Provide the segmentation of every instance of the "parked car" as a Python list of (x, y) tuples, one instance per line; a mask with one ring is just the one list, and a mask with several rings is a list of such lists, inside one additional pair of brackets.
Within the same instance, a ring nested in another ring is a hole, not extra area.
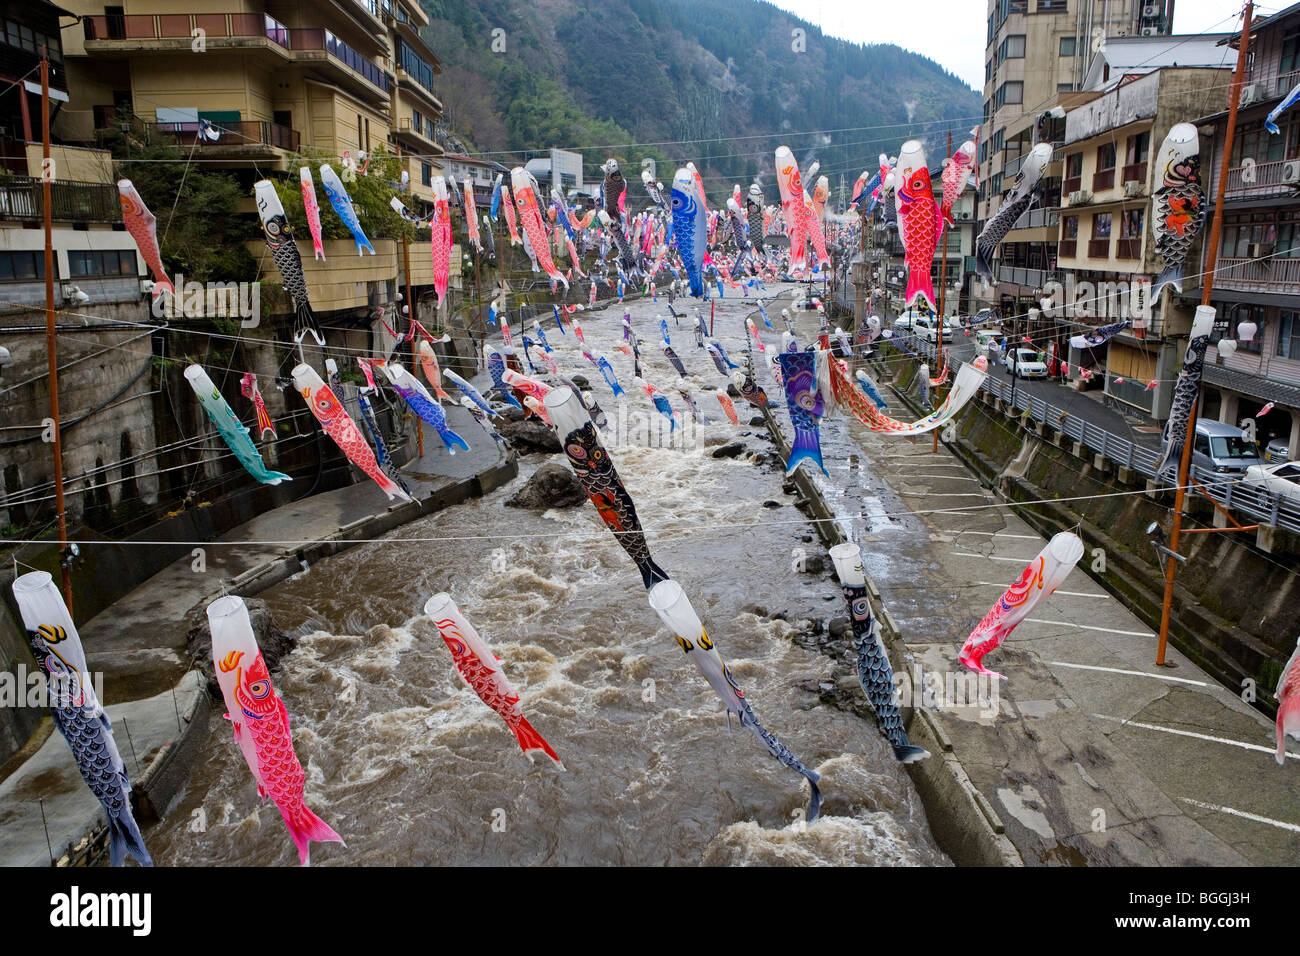
[(908, 332), (912, 331), (913, 325), (917, 319), (924, 318), (924, 314), (914, 309), (911, 309), (901, 314), (894, 320), (893, 325), (896, 331), (904, 332)]
[(1292, 461), (1273, 464), (1250, 465), (1246, 468), (1244, 482), (1251, 485), (1262, 486), (1271, 493), (1300, 501), (1300, 462)]
[(896, 330), (902, 332), (909, 332), (931, 343), (936, 343), (938, 338), (936, 321), (934, 317), (914, 310), (910, 310), (896, 319), (894, 325)]
[(1251, 465), (1264, 465), (1264, 461), (1259, 456), (1257, 447), (1240, 428), (1212, 420), (1198, 420), (1192, 454), (1192, 464), (1204, 470), (1220, 474), (1243, 475)]
[(1287, 462), (1289, 454), (1289, 443), (1287, 439), (1283, 438), (1275, 438), (1267, 443), (1264, 452), (1264, 457), (1267, 462)]
[(1030, 348), (1014, 348), (1009, 351), (1003, 360), (1004, 366), (1012, 375), (1023, 379), (1032, 378), (1039, 378), (1046, 379), (1048, 375), (1047, 367), (1043, 359), (1042, 353)]

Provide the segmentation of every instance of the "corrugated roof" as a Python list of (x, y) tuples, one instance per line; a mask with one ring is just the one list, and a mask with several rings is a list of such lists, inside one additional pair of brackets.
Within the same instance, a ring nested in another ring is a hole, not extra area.
[(1208, 363), (1203, 368), (1203, 378), (1207, 383), (1227, 388), (1252, 397), (1300, 409), (1300, 387), (1290, 385), (1256, 375)]

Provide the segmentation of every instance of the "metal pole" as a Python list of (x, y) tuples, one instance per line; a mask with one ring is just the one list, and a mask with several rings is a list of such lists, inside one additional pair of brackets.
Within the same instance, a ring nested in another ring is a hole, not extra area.
[[(60, 549), (61, 578), (63, 594), (69, 613), (73, 614), (70, 570), (65, 553), (68, 545), (66, 515), (64, 495), (59, 403), (54, 282), (54, 259), (52, 233), (51, 184), (56, 172), (50, 158), (50, 139), (49, 72), (48, 49), (44, 47), (41, 65), (43, 166), (42, 171), (42, 189), (45, 251), (44, 260), (46, 303), (46, 332), (48, 367), (50, 416), (52, 420), (53, 474)], [(20, 89), (20, 95), (25, 101), (26, 91)]]
[[(1228, 170), (1233, 144), (1241, 90), (1248, 56), (1253, 12), (1253, 0), (1246, 0), (1243, 28), (1231, 88), (1226, 132), (1223, 143), (1216, 192), (1215, 213), (1206, 249), (1206, 261), (1209, 265), (1203, 280), (1201, 305), (1210, 306), (1218, 253)], [(1182, 529), (1182, 518), (1200, 395), (1188, 415), (1187, 429), (1179, 467), (1170, 544), (1171, 553), (1178, 553)], [(1176, 559), (1169, 557), (1166, 564), (1165, 583), (1156, 664), (1167, 667), (1165, 660), (1177, 563)]]
[[(411, 353), (412, 371), (416, 368), (418, 361), (417, 349), (418, 345), (414, 331), (414, 324), (416, 320), (416, 304), (412, 298), (410, 277), (411, 273), (408, 240), (404, 232), (402, 238), (402, 249), (404, 273), (406, 302), (408, 313), (408, 328), (412, 330), (411, 341)], [(417, 456), (423, 458), (423, 438), (422, 421), (417, 417)]]
[[(940, 285), (938, 297), (938, 304), (939, 308), (936, 361), (941, 376), (944, 367), (943, 354), (943, 346), (945, 315), (945, 300), (947, 245), (946, 226), (941, 218), (939, 246), (941, 258), (940, 269)], [(950, 158), (952, 154), (952, 134), (950, 129), (947, 135), (947, 154)], [(938, 430), (934, 429), (932, 445), (932, 452), (938, 452)]]

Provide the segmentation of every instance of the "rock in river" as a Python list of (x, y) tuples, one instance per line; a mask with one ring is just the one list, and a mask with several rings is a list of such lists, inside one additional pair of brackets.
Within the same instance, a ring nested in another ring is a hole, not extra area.
[(506, 506), (542, 510), (555, 507), (573, 507), (587, 500), (586, 494), (569, 468), (555, 463), (548, 463), (542, 465), (516, 494), (506, 502)]

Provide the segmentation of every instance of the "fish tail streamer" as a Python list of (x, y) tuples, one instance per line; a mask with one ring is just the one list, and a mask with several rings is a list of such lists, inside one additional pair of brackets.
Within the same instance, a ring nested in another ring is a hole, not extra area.
[(444, 427), (440, 432), (440, 436), (443, 440), (445, 445), (452, 454), (454, 454), (454, 449), (458, 447), (466, 451), (470, 451), (470, 446), (465, 440), (449, 427)]
[(120, 816), (108, 815), (110, 863), (113, 867), (122, 867), (128, 854), (143, 866), (152, 867), (154, 864), (144, 844), (143, 838), (128, 806)]
[(557, 754), (542, 736), (529, 722), (526, 718), (520, 717), (519, 722), (510, 724), (510, 728), (523, 752), (531, 760), (531, 754), (538, 751), (542, 752), (554, 762), (560, 769), (564, 769), (563, 764)]
[(819, 815), (824, 798), (817, 785), (821, 778), (819, 773), (808, 768), (783, 744), (759, 722), (752, 709), (746, 703), (744, 712), (739, 715), (741, 724), (753, 732), (779, 762), (801, 774), (807, 779), (810, 789), (810, 801), (806, 816), (807, 822), (814, 822)]
[(316, 815), (304, 803), (294, 812), (281, 811), (291, 837), (298, 850), (301, 864), (305, 866), (310, 864), (310, 842), (335, 842), (346, 845), (341, 837), (327, 824)]
[(1005, 679), (1005, 675), (985, 668), (982, 662), (983, 656), (997, 646), (992, 642), (985, 642), (980, 644), (975, 644), (962, 648), (959, 654), (960, 661), (966, 666), (977, 673), (999, 679)]
[(893, 751), (897, 761), (905, 764), (917, 762), (930, 756), (929, 752), (923, 748), (909, 744), (905, 746), (893, 746)]
[(643, 579), (644, 586), (648, 590), (655, 584), (659, 582), (669, 580), (670, 576), (647, 554), (644, 563), (638, 561), (638, 567)]
[(152, 298), (156, 298), (164, 292), (167, 292), (175, 296), (176, 292), (174, 285), (167, 277), (163, 276), (155, 280), (151, 292)]
[(909, 305), (914, 304), (914, 298), (919, 295), (925, 302), (929, 309), (934, 312), (937, 308), (932, 282), (927, 264), (925, 268), (909, 270), (908, 282), (905, 294), (905, 302)]
[(319, 345), (324, 346), (324, 338), (319, 324), (309, 303), (305, 301), (296, 305), (295, 313), (294, 336), (296, 341), (301, 341), (309, 331)]
[(1174, 263), (1166, 266), (1164, 270), (1160, 273), (1152, 287), (1151, 296), (1153, 300), (1158, 297), (1165, 286), (1172, 285), (1180, 294), (1183, 290), (1183, 284), (1184, 274), (1183, 263)]
[(830, 477), (823, 464), (818, 432), (816, 428), (810, 429), (804, 429), (795, 427), (795, 434), (787, 464), (786, 471), (787, 476), (792, 475), (804, 460), (812, 462), (825, 474)]
[(977, 242), (976, 247), (975, 265), (977, 274), (989, 282), (993, 282), (993, 270), (991, 256), (997, 246), (989, 247)]

